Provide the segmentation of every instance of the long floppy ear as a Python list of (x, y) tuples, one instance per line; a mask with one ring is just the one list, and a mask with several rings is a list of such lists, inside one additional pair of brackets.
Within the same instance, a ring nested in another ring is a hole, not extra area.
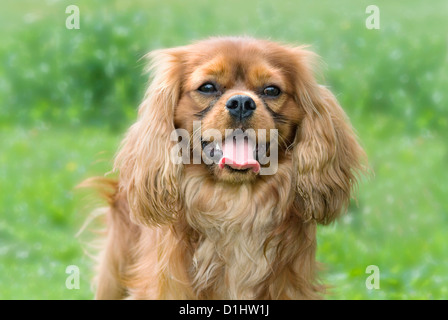
[(115, 161), (115, 170), (119, 170), (119, 186), (127, 195), (132, 222), (150, 225), (160, 225), (171, 221), (176, 218), (180, 209), (181, 194), (179, 190), (179, 180), (182, 170), (182, 165), (172, 163), (170, 156), (170, 151), (176, 142), (170, 140), (170, 135), (174, 129), (174, 111), (180, 97), (182, 67), (181, 58), (182, 48), (158, 50), (147, 55), (151, 61), (148, 69), (153, 75), (153, 80), (146, 92), (144, 100), (139, 108), (138, 120), (129, 130), (123, 142)]
[(305, 115), (297, 130), (293, 152), (293, 160), (297, 173), (297, 191), (301, 201), (304, 219), (313, 219), (322, 224), (327, 224), (333, 221), (339, 214), (347, 209), (359, 173), (364, 170), (365, 153), (359, 144), (348, 119), (345, 113), (332, 93), (325, 86), (318, 85), (309, 67), (311, 53), (302, 50), (298, 52), (301, 56), (297, 85), (297, 102), (303, 108)]

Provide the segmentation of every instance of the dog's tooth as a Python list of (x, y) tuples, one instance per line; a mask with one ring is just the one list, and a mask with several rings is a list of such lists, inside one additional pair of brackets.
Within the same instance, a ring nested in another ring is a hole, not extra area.
[(260, 143), (254, 151), (254, 154), (257, 160), (258, 158), (259, 162), (260, 160), (265, 158), (266, 156), (267, 147), (266, 143)]
[(213, 159), (214, 160), (217, 162), (219, 162), (219, 161), (223, 156), (223, 152), (220, 150), (215, 149)]

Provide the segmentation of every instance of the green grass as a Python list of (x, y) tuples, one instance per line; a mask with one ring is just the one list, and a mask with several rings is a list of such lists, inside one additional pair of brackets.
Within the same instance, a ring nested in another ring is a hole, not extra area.
[[(2, 218), (0, 222), (0, 266), (1, 282), (0, 299), (66, 299), (91, 298), (90, 283), (92, 272), (92, 260), (83, 251), (91, 251), (83, 242), (83, 236), (76, 238), (76, 234), (80, 229), (93, 207), (92, 199), (86, 196), (86, 192), (78, 191), (74, 188), (83, 180), (89, 176), (110, 171), (112, 158), (118, 143), (118, 136), (111, 136), (91, 129), (70, 131), (71, 130), (23, 129), (14, 128), (9, 130), (1, 130), (2, 151), (0, 155), (0, 213)], [(80, 269), (80, 290), (67, 290), (65, 283), (66, 279), (69, 275), (65, 273), (68, 265), (77, 265)]]
[[(0, 27), (4, 32), (0, 42), (0, 299), (89, 299), (93, 297), (90, 287), (93, 262), (83, 251), (83, 240), (75, 237), (91, 209), (89, 193), (73, 189), (84, 179), (110, 171), (113, 157), (125, 130), (134, 119), (145, 87), (141, 56), (150, 49), (180, 45), (212, 35), (248, 35), (299, 44), (308, 43), (323, 59), (321, 81), (329, 85), (350, 117), (367, 152), (375, 176), (360, 182), (357, 203), (353, 202), (347, 215), (331, 226), (319, 227), (318, 242), (318, 260), (326, 264), (321, 278), (332, 287), (329, 299), (448, 299), (448, 254), (445, 246), (448, 232), (448, 174), (446, 168), (448, 161), (448, 107), (447, 1), (435, 0), (429, 5), (422, 1), (394, 2), (348, 1), (228, 1), (214, 2), (197, 0), (164, 2), (158, 1), (77, 1), (81, 14), (81, 30), (65, 29), (65, 9), (72, 1), (5, 1), (0, 4)], [(365, 8), (372, 3), (381, 9), (381, 30), (365, 29)], [(380, 290), (366, 290), (366, 268), (371, 264), (380, 268)], [(68, 265), (77, 265), (80, 269), (80, 290), (68, 290), (65, 285)]]
[[(446, 140), (440, 136), (411, 136), (389, 131), (387, 135), (381, 132), (383, 128), (379, 127), (360, 131), (375, 174), (370, 180), (363, 180), (359, 187), (358, 204), (353, 203), (348, 214), (332, 226), (319, 228), (319, 245), (318, 258), (327, 265), (327, 281), (334, 285), (334, 298), (354, 299), (448, 299), (448, 256), (446, 252), (445, 240), (448, 232), (448, 203), (445, 199), (448, 189), (447, 181), (448, 173), (445, 169), (448, 155)], [(365, 268), (369, 265), (377, 265), (380, 270), (380, 290), (367, 290), (365, 284), (367, 276)], [(385, 119), (377, 119), (378, 123), (385, 120), (388, 126), (393, 126), (392, 121)], [(359, 126), (366, 128), (360, 122)]]

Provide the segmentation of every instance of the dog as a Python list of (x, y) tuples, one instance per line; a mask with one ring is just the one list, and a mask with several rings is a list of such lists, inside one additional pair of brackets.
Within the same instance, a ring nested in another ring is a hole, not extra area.
[(316, 55), (304, 46), (294, 46), (247, 37), (214, 37), (181, 47), (155, 50), (147, 55), (152, 78), (138, 112), (138, 119), (128, 130), (115, 159), (116, 179), (96, 179), (107, 199), (105, 243), (100, 255), (96, 280), (96, 299), (321, 299), (327, 290), (318, 277), (319, 265), (316, 259), (316, 229), (318, 224), (329, 224), (346, 211), (360, 175), (364, 171), (365, 155), (345, 113), (329, 89), (317, 83), (315, 76)]

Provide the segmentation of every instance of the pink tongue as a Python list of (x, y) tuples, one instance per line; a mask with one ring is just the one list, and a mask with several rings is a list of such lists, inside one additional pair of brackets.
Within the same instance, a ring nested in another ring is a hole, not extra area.
[[(254, 144), (247, 139), (243, 139), (226, 139), (222, 146), (223, 156), (219, 162), (219, 166), (222, 170), (226, 164), (227, 165), (234, 169), (241, 170), (247, 169), (251, 168), (257, 174), (260, 170), (260, 165), (258, 161), (254, 158)], [(228, 142), (227, 146), (225, 142)]]

